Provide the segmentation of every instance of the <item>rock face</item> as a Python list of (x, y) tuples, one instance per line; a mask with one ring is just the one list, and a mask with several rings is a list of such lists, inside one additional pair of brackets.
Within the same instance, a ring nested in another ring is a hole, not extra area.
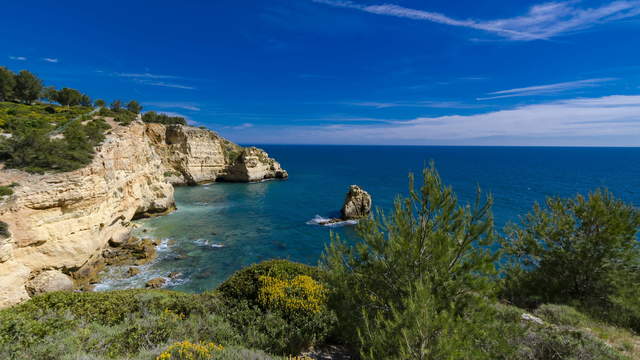
[[(47, 270), (54, 270), (71, 276), (75, 279), (91, 275), (95, 269), (105, 263), (102, 251), (128, 243), (132, 226), (130, 220), (140, 217), (163, 214), (174, 210), (173, 184), (193, 184), (227, 179), (235, 181), (256, 181), (273, 177), (286, 178), (286, 173), (279, 164), (258, 149), (245, 150), (210, 131), (186, 126), (167, 126), (156, 124), (146, 124), (136, 121), (127, 127), (115, 126), (99, 148), (91, 164), (84, 168), (66, 173), (37, 175), (14, 170), (0, 170), (0, 184), (17, 182), (21, 185), (14, 188), (14, 195), (0, 199), (0, 220), (8, 224), (11, 237), (0, 237), (0, 308), (29, 299), (31, 294), (25, 285)], [(142, 252), (149, 250), (147, 244), (139, 244)]]
[(367, 216), (371, 213), (372, 200), (369, 194), (357, 185), (351, 185), (345, 199), (344, 205), (341, 210), (341, 216), (342, 220), (350, 220), (362, 218)]
[(225, 181), (238, 182), (249, 182), (260, 181), (268, 179), (284, 179), (288, 177), (288, 173), (282, 169), (278, 162), (270, 158), (265, 151), (254, 147), (250, 147), (244, 149), (233, 165), (228, 169), (228, 173), (221, 178)]
[(161, 155), (167, 180), (175, 185), (194, 184), (218, 181), (251, 182), (274, 178), (283, 179), (288, 177), (287, 171), (283, 170), (278, 162), (270, 158), (267, 153), (254, 147), (243, 148), (221, 137), (213, 131), (197, 128), (178, 125), (166, 126), (155, 124), (147, 124), (147, 132), (157, 150)]

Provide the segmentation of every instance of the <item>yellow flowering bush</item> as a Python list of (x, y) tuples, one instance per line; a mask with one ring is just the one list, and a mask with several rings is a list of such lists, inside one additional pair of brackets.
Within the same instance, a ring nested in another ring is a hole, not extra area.
[(216, 352), (221, 351), (225, 348), (220, 345), (212, 343), (202, 344), (195, 344), (185, 340), (185, 341), (175, 343), (170, 346), (155, 359), (158, 360), (207, 360), (212, 358)]
[(305, 313), (318, 313), (324, 308), (327, 298), (327, 288), (309, 276), (305, 275), (299, 275), (290, 280), (279, 279), (274, 277), (262, 275), (258, 278), (260, 285), (258, 293), (258, 302), (266, 308), (277, 309), (289, 314), (302, 312)]

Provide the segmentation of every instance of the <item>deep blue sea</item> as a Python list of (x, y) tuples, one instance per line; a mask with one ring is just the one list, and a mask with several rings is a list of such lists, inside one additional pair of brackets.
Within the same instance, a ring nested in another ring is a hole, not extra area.
[(408, 172), (414, 172), (418, 181), (422, 168), (433, 159), (446, 184), (452, 185), (462, 203), (474, 201), (477, 185), (495, 197), (493, 210), (498, 228), (530, 210), (534, 202), (555, 195), (566, 197), (604, 187), (625, 200), (640, 207), (640, 148), (458, 147), (325, 146), (264, 145), (265, 149), (289, 172), (290, 180), (245, 184), (220, 183), (194, 187), (176, 188), (177, 211), (167, 216), (139, 221), (138, 236), (163, 239), (158, 259), (144, 268), (141, 274), (131, 278), (124, 277), (127, 267), (110, 268), (96, 289), (142, 287), (148, 279), (176, 272), (182, 273), (181, 277), (168, 283), (169, 288), (193, 292), (212, 289), (238, 269), (253, 263), (272, 258), (285, 258), (315, 265), (332, 231), (350, 239), (356, 238), (352, 226), (324, 227), (309, 223), (317, 216), (326, 217), (337, 216), (349, 184), (358, 184), (372, 195), (375, 208), (389, 209), (397, 194), (407, 194)]

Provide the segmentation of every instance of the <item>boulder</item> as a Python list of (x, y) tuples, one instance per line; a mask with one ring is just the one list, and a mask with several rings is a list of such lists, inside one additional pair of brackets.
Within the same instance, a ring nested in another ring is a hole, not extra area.
[(128, 276), (126, 277), (132, 277), (139, 274), (142, 271), (139, 268), (135, 267), (130, 267), (127, 271), (126, 275)]
[(157, 277), (159, 278), (154, 278), (146, 282), (146, 288), (150, 288), (154, 289), (161, 288), (166, 283), (166, 279), (165, 279), (161, 277)]
[(350, 220), (363, 218), (367, 216), (371, 213), (372, 201), (371, 196), (365, 191), (357, 185), (351, 185), (345, 199), (344, 205), (341, 210), (341, 216), (342, 220)]
[(55, 291), (69, 291), (73, 290), (74, 286), (72, 279), (70, 277), (58, 270), (47, 270), (38, 274), (30, 280), (29, 280), (25, 286), (30, 296), (33, 296)]

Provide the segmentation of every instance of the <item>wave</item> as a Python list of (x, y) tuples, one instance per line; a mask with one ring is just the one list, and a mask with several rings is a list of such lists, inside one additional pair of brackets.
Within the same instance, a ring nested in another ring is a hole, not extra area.
[(326, 218), (319, 215), (316, 215), (314, 218), (306, 222), (307, 225), (316, 225), (330, 227), (339, 227), (351, 225), (356, 225), (359, 221), (355, 220), (334, 221), (335, 219), (330, 218)]
[(215, 248), (221, 248), (225, 247), (225, 245), (217, 243), (210, 243), (209, 240), (205, 239), (200, 239), (193, 241), (197, 244), (201, 246), (205, 246)]

